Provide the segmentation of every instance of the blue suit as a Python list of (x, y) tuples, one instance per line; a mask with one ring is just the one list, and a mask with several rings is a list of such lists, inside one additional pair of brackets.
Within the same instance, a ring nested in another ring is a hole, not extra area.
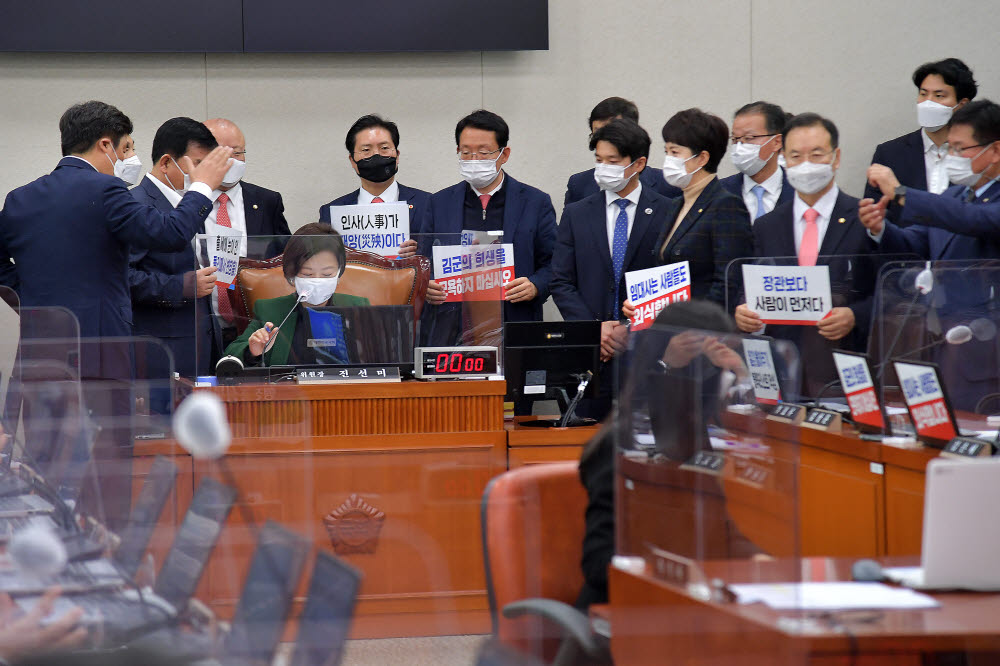
[[(513, 243), (515, 277), (528, 277), (539, 292), (531, 302), (504, 303), (504, 321), (542, 321), (542, 304), (550, 295), (551, 263), (556, 233), (555, 212), (549, 195), (538, 189), (522, 183), (505, 173), (504, 177), (505, 201), (503, 212), (502, 243)], [(423, 229), (424, 242), (420, 243), (419, 252), (432, 259), (432, 235), (446, 235), (437, 241), (444, 245), (455, 244), (463, 229), (464, 219), (464, 204), (468, 183), (462, 182), (435, 193), (430, 199), (430, 214)], [(432, 305), (424, 308), (425, 313), (441, 307)]]
[[(425, 191), (398, 184), (399, 194), (399, 201), (406, 201), (410, 210), (410, 234), (419, 234), (429, 213), (431, 195)], [(320, 207), (319, 212), (319, 219), (321, 223), (331, 224), (329, 206), (357, 205), (358, 201), (359, 191), (355, 190)]]
[[(131, 251), (129, 259), (129, 285), (132, 299), (134, 331), (136, 335), (147, 335), (161, 339), (173, 354), (174, 369), (184, 376), (208, 375), (213, 344), (213, 319), (211, 315), (211, 297), (187, 298), (183, 295), (184, 275), (196, 269), (196, 262), (193, 249), (190, 244), (177, 252), (144, 249)], [(130, 191), (138, 202), (152, 207), (167, 214), (174, 209), (164, 195), (148, 177), (144, 177), (138, 186)], [(165, 368), (160, 368), (153, 357), (149, 370), (166, 378)]]
[[(595, 168), (572, 175), (569, 179), (564, 199), (564, 207), (590, 196), (600, 191), (594, 176)], [(681, 190), (666, 183), (661, 170), (647, 166), (640, 174), (639, 178), (644, 188), (658, 193), (667, 198), (677, 198), (682, 196)]]
[[(0, 219), (0, 255), (13, 257), (20, 282), (21, 304), (29, 306), (63, 306), (78, 318), (81, 337), (131, 336), (132, 314), (128, 275), (129, 247), (176, 251), (188, 246), (213, 206), (206, 196), (188, 191), (175, 210), (165, 213), (137, 202), (120, 179), (99, 173), (87, 163), (74, 157), (64, 157), (53, 172), (8, 193)], [(128, 360), (112, 354), (110, 359), (89, 353), (81, 359), (83, 377), (129, 377)]]
[[(744, 174), (740, 173), (735, 174), (719, 180), (720, 184), (725, 189), (738, 198), (746, 204), (743, 198), (743, 180)], [(795, 193), (788, 181), (784, 169), (781, 169), (782, 173), (782, 187), (777, 200), (775, 204), (775, 208), (784, 203), (791, 200)], [(748, 209), (748, 213), (752, 214)]]
[[(880, 164), (891, 168), (901, 184), (907, 187), (926, 191), (928, 187), (924, 154), (924, 147), (922, 135), (923, 129), (917, 130), (878, 145), (872, 159), (872, 164)], [(878, 201), (882, 195), (879, 190), (866, 182), (863, 198), (871, 198)]]

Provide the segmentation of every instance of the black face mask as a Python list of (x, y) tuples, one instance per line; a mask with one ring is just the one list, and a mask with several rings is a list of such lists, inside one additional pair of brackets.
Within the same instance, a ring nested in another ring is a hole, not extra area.
[(356, 160), (359, 176), (365, 180), (376, 183), (381, 183), (386, 181), (393, 177), (397, 172), (397, 158), (393, 157), (378, 155), (377, 154), (361, 160)]

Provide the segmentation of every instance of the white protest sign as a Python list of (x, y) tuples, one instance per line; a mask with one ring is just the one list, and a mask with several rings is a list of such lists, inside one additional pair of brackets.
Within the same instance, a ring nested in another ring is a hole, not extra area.
[(744, 338), (742, 342), (744, 354), (753, 383), (754, 394), (757, 401), (766, 404), (776, 404), (781, 400), (780, 389), (769, 340), (763, 339)]
[(514, 278), (513, 244), (491, 244), (490, 245), (448, 246), (433, 246), (433, 273), (435, 281), (439, 284), (446, 294), (446, 303), (467, 300), (484, 301), (504, 299), (502, 285)]
[(626, 272), (625, 276), (628, 298), (637, 310), (632, 319), (632, 330), (642, 330), (651, 326), (656, 317), (663, 308), (672, 303), (690, 300), (691, 286), (689, 262), (682, 262), (635, 271)]
[(410, 232), (409, 205), (405, 202), (358, 205), (330, 206), (330, 217), (332, 226), (340, 233), (346, 246), (353, 249), (372, 252), (387, 257), (396, 257), (399, 253), (400, 245), (409, 238)]
[(212, 266), (216, 267), (215, 280), (217, 286), (228, 288), (233, 282), (238, 270), (240, 254), (241, 235), (227, 235), (209, 236), (205, 239)]
[(804, 325), (815, 324), (832, 310), (829, 266), (771, 266), (744, 264), (742, 268), (747, 307), (759, 315), (765, 324), (781, 324)]

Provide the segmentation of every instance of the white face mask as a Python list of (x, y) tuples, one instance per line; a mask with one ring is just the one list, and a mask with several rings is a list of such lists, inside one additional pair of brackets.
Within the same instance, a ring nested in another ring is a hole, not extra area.
[(124, 160), (119, 160), (116, 152), (114, 161), (105, 152), (105, 155), (113, 165), (113, 169), (114, 175), (125, 182), (130, 185), (134, 185), (138, 183), (142, 172), (142, 166), (140, 158), (135, 154)]
[(625, 177), (625, 171), (634, 164), (634, 162), (628, 165), (619, 165), (600, 163), (595, 165), (594, 177), (600, 189), (604, 191), (608, 191), (616, 193), (624, 189), (632, 177)]
[(696, 173), (703, 167), (700, 167), (693, 172), (687, 172), (685, 165), (687, 161), (694, 159), (695, 155), (685, 159), (678, 157), (666, 155), (663, 170), (664, 179), (670, 185), (684, 190), (690, 182), (694, 173)]
[(304, 297), (304, 301), (309, 304), (318, 305), (326, 303), (336, 291), (339, 277), (300, 277), (296, 276), (294, 279), (294, 284), (296, 291), (300, 297)]
[(733, 144), (730, 150), (730, 155), (732, 162), (737, 170), (748, 176), (752, 176), (756, 174), (766, 165), (768, 160), (761, 159), (759, 155), (761, 149), (777, 137), (772, 137), (767, 142), (759, 145), (740, 142)]
[(832, 181), (834, 174), (832, 163), (819, 164), (807, 161), (786, 169), (786, 175), (791, 186), (798, 192), (802, 194), (814, 194), (820, 191)]
[(982, 172), (977, 173), (973, 172), (972, 162), (980, 156), (990, 147), (992, 143), (982, 149), (976, 156), (972, 158), (949, 154), (945, 158), (944, 162), (950, 182), (957, 185), (963, 185), (969, 187), (974, 187), (982, 177)]
[(180, 168), (177, 162), (173, 158), (168, 155), (174, 164), (176, 168), (184, 174), (184, 182), (183, 189), (179, 190), (172, 185), (167, 178), (167, 182), (170, 186), (176, 192), (182, 196), (190, 189), (191, 184), (191, 180), (190, 175), (184, 172)]
[(461, 177), (473, 187), (477, 189), (481, 189), (489, 184), (497, 178), (499, 171), (497, 165), (498, 161), (502, 155), (502, 153), (494, 160), (465, 160), (459, 159), (459, 166)]
[(918, 124), (922, 127), (930, 131), (936, 131), (947, 125), (951, 118), (954, 108), (931, 100), (926, 100), (916, 105), (917, 111)]
[(221, 185), (228, 188), (235, 186), (241, 180), (245, 173), (246, 167), (246, 162), (232, 158), (231, 163), (222, 181)]

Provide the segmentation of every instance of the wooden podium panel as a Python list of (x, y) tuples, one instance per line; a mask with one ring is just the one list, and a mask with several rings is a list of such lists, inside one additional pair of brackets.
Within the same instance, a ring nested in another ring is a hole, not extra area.
[(513, 469), (524, 465), (554, 462), (578, 461), (585, 444), (600, 431), (600, 425), (565, 428), (543, 428), (524, 425), (525, 421), (534, 420), (538, 417), (517, 416), (512, 422), (507, 422), (506, 427), (508, 439), (508, 468)]

